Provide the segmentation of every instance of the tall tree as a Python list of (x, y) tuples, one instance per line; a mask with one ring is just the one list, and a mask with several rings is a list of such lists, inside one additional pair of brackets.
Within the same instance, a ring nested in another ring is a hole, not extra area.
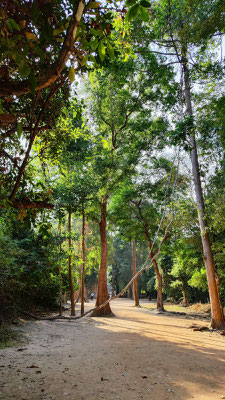
[[(212, 32), (204, 38), (196, 32), (196, 27), (214, 17), (216, 12), (221, 16), (224, 10), (219, 1), (206, 0), (201, 2), (201, 6), (199, 9), (199, 2), (194, 0), (190, 2), (189, 0), (180, 2), (176, 0), (160, 0), (162, 1), (149, 3), (149, 10), (150, 20), (148, 33), (152, 42), (152, 46), (147, 49), (152, 52), (159, 52), (172, 62), (178, 63), (182, 70), (182, 86), (184, 102), (186, 107), (185, 116), (186, 131), (188, 136), (190, 153), (198, 214), (201, 237), (202, 241), (204, 261), (206, 267), (211, 307), (211, 327), (220, 329), (224, 327), (224, 317), (215, 276), (215, 268), (212, 251), (206, 219), (205, 205), (200, 175), (199, 161), (197, 149), (196, 138), (197, 133), (195, 121), (195, 114), (193, 106), (193, 95), (192, 70), (196, 72), (198, 68), (205, 68), (205, 62), (208, 57), (207, 48), (209, 44), (209, 40), (212, 36)], [(141, 2), (130, 7), (127, 15), (127, 19), (133, 19), (141, 10)], [(214, 27), (214, 33), (218, 31), (218, 27), (215, 22)], [(127, 4), (132, 4), (129, 0)], [(211, 60), (207, 61), (212, 64)], [(192, 68), (193, 62), (194, 58), (194, 65)]]

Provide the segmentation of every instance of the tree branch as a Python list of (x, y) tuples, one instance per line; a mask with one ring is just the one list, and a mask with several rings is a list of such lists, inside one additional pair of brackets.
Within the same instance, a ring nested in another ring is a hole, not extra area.
[(17, 179), (12, 192), (9, 201), (13, 201), (18, 190), (22, 177), (24, 173), (33, 144), (36, 137), (38, 133), (39, 124), (43, 116), (44, 112), (48, 106), (52, 98), (61, 86), (63, 85), (65, 78), (59, 83), (59, 84), (55, 86), (48, 96), (39, 114), (33, 131), (31, 135), (29, 143), (23, 162), (20, 167), (18, 174)]
[(19, 168), (19, 166), (18, 166), (16, 158), (7, 153), (3, 148), (1, 151), (1, 154), (9, 159), (10, 159), (16, 168)]
[(139, 92), (138, 96), (135, 102), (131, 108), (131, 110), (126, 114), (124, 122), (117, 132), (116, 131), (115, 136), (114, 138), (116, 144), (116, 140), (118, 133), (122, 131), (126, 126), (129, 118), (132, 113), (134, 112), (138, 102), (139, 101), (141, 96), (141, 92)]
[[(57, 80), (60, 76), (72, 52), (78, 27), (84, 11), (85, 5), (85, 0), (79, 0), (76, 6), (73, 14), (70, 21), (69, 26), (67, 30), (66, 36), (57, 60), (52, 64), (45, 74), (36, 76), (36, 80), (37, 84), (35, 89), (36, 91), (45, 88), (49, 86)], [(0, 91), (0, 97), (7, 96), (16, 95), (20, 95), (31, 92), (29, 79), (25, 80), (21, 82), (12, 81), (10, 82), (6, 81), (1, 84)]]
[[(54, 208), (54, 204), (49, 203), (45, 200), (41, 201), (31, 201), (28, 199), (17, 199), (19, 200), (14, 200), (14, 201), (9, 203), (9, 207), (10, 206), (15, 209), (52, 209)], [(0, 204), (0, 208), (5, 208), (5, 206), (1, 205)]]

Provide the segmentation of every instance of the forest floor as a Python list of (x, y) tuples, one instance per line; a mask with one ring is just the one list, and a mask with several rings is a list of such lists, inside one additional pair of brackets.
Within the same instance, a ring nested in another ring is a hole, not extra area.
[[(147, 309), (149, 301), (141, 300), (141, 308), (135, 308), (131, 299), (117, 299), (110, 304), (116, 316), (109, 318), (93, 318), (87, 317), (74, 321), (65, 320), (43, 321), (21, 321), (16, 329), (23, 333), (24, 341), (22, 345), (0, 350), (0, 399), (37, 400), (99, 400), (103, 399), (112, 400), (116, 399), (127, 400), (183, 400), (190, 399), (203, 400), (225, 399), (225, 337), (210, 331), (194, 331), (189, 328), (193, 321), (177, 315), (163, 315)], [(195, 324), (206, 325), (205, 321), (194, 319)], [(86, 309), (93, 307), (94, 302), (85, 303)]]

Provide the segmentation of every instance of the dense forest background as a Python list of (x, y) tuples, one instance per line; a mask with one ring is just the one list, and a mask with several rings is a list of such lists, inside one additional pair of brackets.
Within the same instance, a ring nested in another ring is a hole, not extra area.
[[(211, 302), (212, 326), (219, 327), (224, 325), (222, 308), (225, 304), (225, 204), (224, 189), (225, 167), (224, 149), (225, 145), (224, 46), (224, 19), (225, 7), (223, 1), (169, 0), (152, 1), (144, 0), (127, 0), (126, 4), (109, 2), (47, 1), (19, 1), (1, 2), (1, 77), (0, 124), (1, 133), (0, 256), (0, 297), (2, 317), (14, 318), (23, 310), (32, 310), (38, 307), (57, 308), (63, 300), (70, 298), (73, 312), (74, 302), (90, 298), (93, 291), (99, 305), (122, 290), (133, 277), (134, 260), (138, 272), (148, 260), (150, 264), (137, 279), (137, 291), (140, 297), (157, 298), (157, 308), (164, 310), (163, 301), (168, 300), (186, 305), (197, 302)], [(122, 296), (135, 296), (132, 286)]]

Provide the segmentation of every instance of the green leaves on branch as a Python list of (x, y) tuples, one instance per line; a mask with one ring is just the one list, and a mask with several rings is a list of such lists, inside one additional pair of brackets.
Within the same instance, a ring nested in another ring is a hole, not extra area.
[(13, 30), (20, 31), (20, 27), (19, 26), (14, 19), (10, 18), (6, 21), (6, 25), (10, 32), (11, 32), (15, 31)]
[(125, 18), (126, 21), (131, 21), (135, 19), (139, 14), (141, 18), (144, 22), (147, 22), (149, 19), (149, 14), (146, 8), (150, 8), (151, 6), (150, 2), (147, 0), (142, 0), (138, 2), (137, 2), (134, 0), (127, 0), (126, 5), (131, 8), (129, 8)]
[(29, 65), (25, 63), (24, 63), (22, 64), (21, 64), (18, 70), (19, 74), (22, 78), (24, 78), (28, 77), (31, 71), (31, 69)]
[(194, 122), (193, 117), (188, 117), (187, 115), (183, 120), (183, 121), (177, 123), (175, 130), (174, 130), (170, 132), (171, 142), (172, 145), (182, 145), (186, 151), (190, 151), (190, 147), (189, 140), (190, 136), (193, 132), (194, 126)]
[(106, 50), (104, 45), (103, 42), (100, 42), (98, 46), (98, 51), (100, 59), (103, 61), (105, 57)]
[(114, 57), (114, 49), (109, 43), (108, 46), (108, 52), (111, 59), (115, 58)]

